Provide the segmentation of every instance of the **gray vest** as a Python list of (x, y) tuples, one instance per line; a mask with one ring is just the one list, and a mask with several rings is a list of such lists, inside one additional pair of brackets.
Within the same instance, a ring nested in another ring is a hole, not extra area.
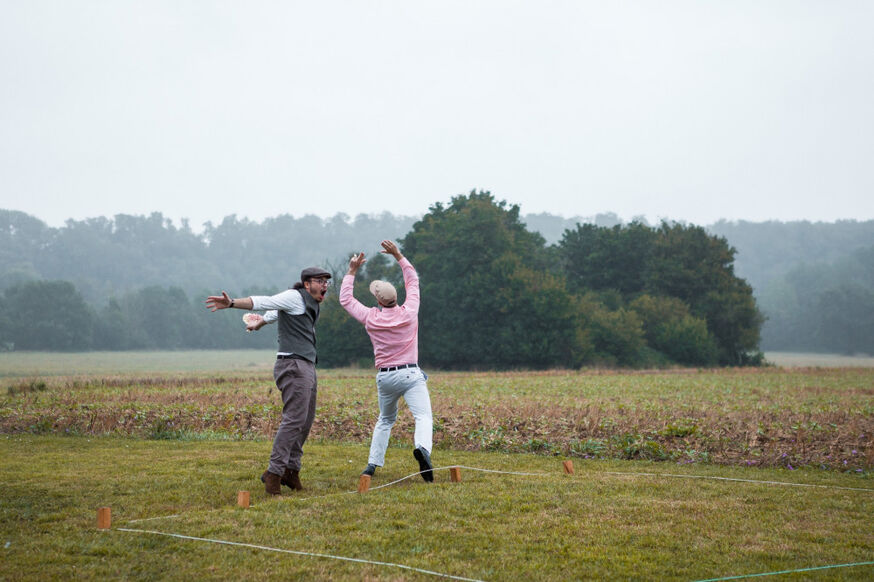
[(279, 352), (295, 354), (313, 363), (317, 363), (315, 326), (319, 316), (319, 304), (304, 288), (296, 290), (301, 294), (305, 307), (304, 313), (299, 315), (291, 315), (284, 311), (278, 311), (278, 336)]

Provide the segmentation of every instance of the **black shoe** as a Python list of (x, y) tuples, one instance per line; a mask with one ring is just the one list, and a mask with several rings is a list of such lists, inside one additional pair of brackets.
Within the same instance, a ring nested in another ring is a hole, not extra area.
[(373, 476), (375, 472), (376, 468), (376, 465), (372, 464), (368, 464), (367, 466), (362, 473), (362, 475), (364, 475)]
[(431, 462), (429, 453), (422, 447), (419, 447), (414, 450), (414, 458), (418, 461), (421, 474), (423, 478), (426, 482), (433, 482), (433, 468)]

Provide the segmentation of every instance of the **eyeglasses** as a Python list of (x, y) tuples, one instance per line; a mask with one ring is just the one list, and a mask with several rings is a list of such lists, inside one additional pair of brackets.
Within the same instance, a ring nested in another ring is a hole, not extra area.
[(311, 278), (310, 277), (309, 282), (317, 284), (324, 286), (329, 286), (331, 285), (331, 281), (329, 279), (325, 278)]

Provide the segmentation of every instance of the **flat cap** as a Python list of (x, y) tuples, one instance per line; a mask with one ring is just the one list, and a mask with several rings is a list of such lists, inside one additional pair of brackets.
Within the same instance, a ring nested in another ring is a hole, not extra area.
[(305, 282), (312, 278), (327, 278), (329, 279), (333, 276), (329, 272), (319, 267), (309, 267), (304, 269), (301, 273), (301, 282)]

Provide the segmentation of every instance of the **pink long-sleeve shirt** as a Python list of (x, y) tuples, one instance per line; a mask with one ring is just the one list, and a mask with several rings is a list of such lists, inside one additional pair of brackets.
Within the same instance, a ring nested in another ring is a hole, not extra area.
[(347, 274), (343, 279), (339, 297), (339, 302), (349, 314), (364, 325), (373, 345), (376, 368), (418, 363), (418, 313), (420, 301), (418, 274), (405, 256), (398, 262), (402, 269), (406, 293), (404, 305), (389, 308), (367, 307), (353, 297), (354, 275)]

